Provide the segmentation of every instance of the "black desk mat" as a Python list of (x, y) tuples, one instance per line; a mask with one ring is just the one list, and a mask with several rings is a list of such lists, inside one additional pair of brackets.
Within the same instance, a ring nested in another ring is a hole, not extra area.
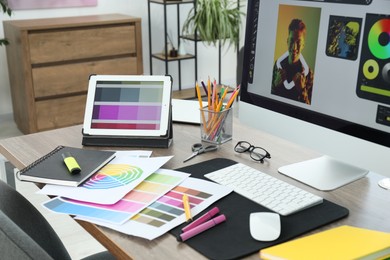
[[(261, 249), (283, 242), (325, 225), (347, 216), (350, 212), (345, 208), (326, 200), (321, 204), (299, 212), (286, 217), (281, 216), (282, 234), (277, 240), (270, 242), (259, 242), (251, 237), (249, 229), (249, 215), (253, 212), (270, 211), (234, 192), (215, 203), (203, 212), (198, 215), (199, 216), (213, 207), (218, 206), (221, 214), (225, 214), (227, 221), (186, 241), (186, 243), (209, 259), (234, 259), (243, 257), (257, 252)], [(191, 177), (205, 179), (204, 174), (229, 166), (237, 162), (227, 159), (213, 159), (204, 162), (177, 169), (184, 172), (191, 173)], [(170, 233), (177, 237), (185, 224), (170, 230)]]

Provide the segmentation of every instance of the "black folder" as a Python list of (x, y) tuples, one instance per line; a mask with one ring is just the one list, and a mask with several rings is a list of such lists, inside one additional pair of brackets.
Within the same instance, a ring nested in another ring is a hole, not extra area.
[[(326, 200), (321, 204), (288, 216), (281, 216), (282, 234), (277, 240), (270, 242), (259, 242), (251, 237), (249, 229), (249, 215), (253, 212), (271, 211), (251, 201), (234, 192), (217, 202), (204, 211), (205, 212), (215, 206), (219, 207), (221, 214), (225, 214), (227, 221), (204, 232), (184, 242), (209, 259), (234, 259), (241, 258), (256, 253), (261, 249), (284, 242), (303, 234), (347, 216), (350, 212), (346, 208)], [(191, 177), (205, 179), (204, 174), (229, 166), (237, 162), (227, 159), (213, 159), (208, 161), (177, 169), (180, 171), (191, 173)], [(180, 233), (184, 224), (170, 231), (170, 233), (177, 237)]]

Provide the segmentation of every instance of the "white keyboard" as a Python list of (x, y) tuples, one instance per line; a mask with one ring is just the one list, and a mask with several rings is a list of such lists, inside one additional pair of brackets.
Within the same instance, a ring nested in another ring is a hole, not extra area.
[(241, 195), (273, 211), (285, 216), (324, 202), (322, 198), (292, 185), (241, 163), (238, 163), (231, 166), (206, 174), (205, 177), (222, 185), (230, 187), (236, 192)]

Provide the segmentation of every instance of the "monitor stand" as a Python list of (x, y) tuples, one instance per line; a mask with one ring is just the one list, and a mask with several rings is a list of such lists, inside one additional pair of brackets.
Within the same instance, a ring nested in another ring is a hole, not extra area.
[(336, 160), (327, 156), (323, 156), (318, 158), (297, 163), (280, 167), (278, 170), (280, 173), (295, 179), (316, 189), (326, 191), (333, 190), (338, 188), (363, 177), (368, 173), (368, 170), (362, 169)]

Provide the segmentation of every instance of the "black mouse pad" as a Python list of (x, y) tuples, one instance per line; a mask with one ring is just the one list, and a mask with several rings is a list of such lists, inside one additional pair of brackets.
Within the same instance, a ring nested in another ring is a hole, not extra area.
[[(186, 241), (186, 243), (209, 259), (234, 259), (243, 257), (257, 252), (261, 249), (284, 242), (310, 231), (330, 223), (347, 216), (349, 213), (348, 209), (326, 200), (321, 204), (299, 212), (286, 217), (281, 216), (281, 224), (282, 230), (281, 235), (277, 240), (270, 242), (259, 242), (251, 237), (249, 229), (249, 215), (253, 212), (269, 211), (268, 209), (257, 204), (233, 192), (215, 203), (207, 209), (198, 215), (199, 216), (216, 206), (220, 209), (220, 214), (225, 214), (227, 221), (220, 224)], [(204, 162), (177, 169), (184, 172), (191, 173), (191, 177), (205, 179), (204, 174), (229, 166), (237, 162), (227, 159), (213, 159)], [(186, 223), (171, 230), (170, 233), (177, 237)]]

